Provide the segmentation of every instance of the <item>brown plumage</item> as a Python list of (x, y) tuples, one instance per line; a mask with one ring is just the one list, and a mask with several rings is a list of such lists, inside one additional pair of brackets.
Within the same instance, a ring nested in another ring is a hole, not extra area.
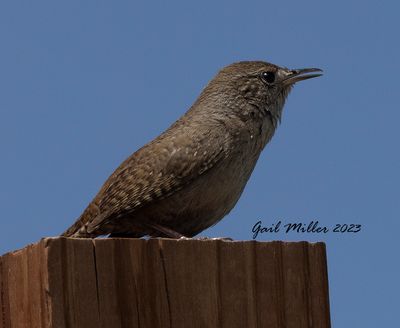
[(231, 210), (238, 200), (252, 172), (261, 151), (272, 137), (279, 122), (286, 97), (295, 82), (322, 75), (306, 73), (321, 71), (316, 69), (291, 70), (261, 61), (237, 62), (224, 68), (211, 80), (192, 107), (166, 131), (126, 159), (107, 180), (97, 195), (74, 224), (62, 236), (93, 238), (102, 235), (126, 237), (157, 236), (177, 238), (183, 236), (190, 237), (215, 224)]

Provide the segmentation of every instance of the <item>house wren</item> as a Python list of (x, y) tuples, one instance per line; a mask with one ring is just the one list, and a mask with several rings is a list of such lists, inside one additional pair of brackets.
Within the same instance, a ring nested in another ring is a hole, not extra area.
[(298, 69), (289, 69), (260, 61), (243, 61), (226, 66), (210, 81), (191, 108), (167, 130), (127, 158), (106, 181), (99, 192), (78, 219), (62, 236), (92, 238), (102, 235), (113, 237), (140, 237), (145, 236), (178, 238), (183, 236), (191, 237), (215, 224), (231, 211), (238, 200), (253, 170), (262, 150), (272, 137), (280, 120), (285, 100), (295, 82), (320, 76), (322, 74), (309, 74), (322, 71), (316, 68)]

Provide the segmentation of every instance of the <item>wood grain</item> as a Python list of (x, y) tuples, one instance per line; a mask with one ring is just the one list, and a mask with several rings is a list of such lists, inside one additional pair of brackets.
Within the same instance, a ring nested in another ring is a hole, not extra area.
[(76, 239), (59, 237), (44, 239), (21, 250), (0, 256), (0, 328), (33, 327), (101, 327), (106, 328), (122, 327), (234, 327), (301, 328), (305, 327), (330, 328), (330, 322), (326, 252), (324, 243), (290, 242), (272, 242), (205, 240), (133, 239)]

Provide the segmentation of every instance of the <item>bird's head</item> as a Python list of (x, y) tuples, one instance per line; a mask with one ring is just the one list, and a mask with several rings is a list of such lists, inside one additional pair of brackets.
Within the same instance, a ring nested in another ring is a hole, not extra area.
[(204, 91), (204, 95), (209, 99), (218, 100), (219, 104), (230, 108), (243, 117), (252, 116), (257, 119), (268, 116), (272, 117), (275, 126), (280, 119), (283, 106), (286, 98), (294, 84), (300, 81), (320, 76), (322, 71), (318, 68), (290, 69), (261, 61), (242, 61), (230, 65), (223, 68), (210, 82)]

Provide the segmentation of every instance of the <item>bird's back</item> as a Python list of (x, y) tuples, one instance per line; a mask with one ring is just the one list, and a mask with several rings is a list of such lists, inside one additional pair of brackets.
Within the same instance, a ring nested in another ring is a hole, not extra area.
[[(243, 142), (243, 133), (230, 133), (220, 121), (207, 118), (200, 124), (185, 116), (160, 136), (134, 153), (117, 168), (104, 184), (100, 191), (78, 219), (63, 235), (78, 237), (94, 237), (98, 235), (114, 233), (121, 234), (136, 230), (145, 230), (146, 222), (154, 221), (163, 224), (176, 226), (182, 220), (187, 222), (199, 220), (212, 221), (210, 225), (226, 214), (236, 202), (254, 166), (256, 157), (248, 170), (243, 170), (244, 157), (250, 158), (246, 152), (235, 152), (239, 142)], [(196, 233), (188, 233), (194, 228), (176, 229), (190, 235)], [(210, 180), (216, 183), (211, 189)]]

